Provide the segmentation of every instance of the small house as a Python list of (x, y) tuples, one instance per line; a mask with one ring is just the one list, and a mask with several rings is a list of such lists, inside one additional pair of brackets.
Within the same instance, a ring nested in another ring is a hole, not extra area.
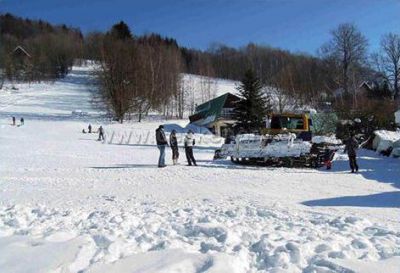
[(31, 74), (32, 70), (32, 57), (22, 46), (18, 46), (11, 52), (12, 62), (12, 66), (14, 77), (18, 80), (26, 80), (30, 79)]
[(12, 53), (15, 57), (20, 58), (31, 58), (31, 55), (21, 46), (17, 46), (13, 51)]
[(219, 136), (226, 137), (231, 134), (232, 128), (236, 121), (233, 117), (233, 112), (235, 103), (241, 99), (239, 97), (230, 93), (225, 94), (204, 103), (196, 107), (194, 114), (189, 117), (190, 123), (199, 126), (206, 127), (215, 134)]
[(21, 46), (17, 46), (12, 52), (12, 56), (14, 64), (17, 66), (23, 67), (30, 63), (32, 58), (30, 54)]

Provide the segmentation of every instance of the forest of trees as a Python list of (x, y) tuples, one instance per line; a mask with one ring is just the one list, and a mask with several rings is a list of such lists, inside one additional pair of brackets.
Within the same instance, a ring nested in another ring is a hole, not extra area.
[[(153, 34), (140, 37), (135, 37), (125, 23), (121, 22), (112, 27), (102, 38), (99, 57), (100, 57), (101, 68), (100, 75), (103, 97), (113, 111), (115, 116), (118, 121), (122, 122), (127, 114), (136, 114), (139, 121), (150, 109), (157, 110), (167, 115), (180, 114), (170, 112), (174, 110), (178, 111), (182, 108), (179, 90), (180, 75), (183, 70), (181, 57), (178, 45), (174, 40), (165, 39), (158, 35)], [(171, 102), (177, 102), (176, 107), (170, 107)]]
[[(88, 59), (98, 61), (101, 68), (98, 74), (103, 97), (115, 118), (121, 122), (126, 118), (134, 116), (140, 120), (150, 110), (156, 110), (167, 116), (182, 117), (187, 107), (184, 103), (187, 94), (181, 80), (182, 73), (187, 73), (234, 80), (241, 80), (248, 69), (252, 69), (262, 85), (270, 87), (299, 105), (308, 105), (318, 109), (322, 102), (329, 102), (341, 116), (349, 118), (353, 115), (377, 115), (378, 110), (382, 116), (394, 109), (400, 98), (400, 35), (390, 33), (383, 35), (379, 51), (370, 54), (368, 41), (354, 24), (343, 23), (331, 31), (329, 40), (323, 45), (315, 56), (302, 53), (292, 53), (288, 51), (252, 43), (240, 48), (234, 48), (221, 44), (214, 44), (207, 50), (191, 49), (179, 46), (176, 40), (155, 34), (137, 35), (123, 22), (117, 23), (106, 32), (93, 32), (83, 35), (80, 30), (63, 25), (55, 26), (43, 21), (24, 19), (8, 14), (0, 15), (0, 80), (6, 78), (13, 80), (35, 81), (50, 80), (65, 76), (76, 59)], [(359, 92), (361, 82), (378, 78), (383, 79), (384, 84), (375, 86), (374, 95)], [(22, 70), (12, 51), (18, 46), (22, 46), (30, 55)], [(278, 103), (286, 104), (284, 100)]]
[[(49, 80), (65, 76), (72, 66), (75, 59), (82, 58), (82, 49), (84, 37), (78, 29), (70, 28), (64, 25), (58, 26), (54, 26), (46, 22), (39, 20), (21, 19), (10, 14), (0, 15), (0, 63), (2, 70), (2, 76), (11, 80), (22, 81), (36, 81)], [(23, 56), (28, 59), (21, 62), (20, 57), (14, 55), (14, 50), (17, 46), (21, 46), (30, 56)]]

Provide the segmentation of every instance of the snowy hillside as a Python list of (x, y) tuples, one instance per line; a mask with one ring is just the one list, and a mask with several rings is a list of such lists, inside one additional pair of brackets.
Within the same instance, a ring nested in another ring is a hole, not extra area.
[[(323, 272), (398, 273), (400, 266), (400, 160), (382, 157), (371, 151), (362, 151), (360, 155), (360, 174), (349, 174), (346, 155), (339, 153), (331, 170), (268, 168), (233, 165), (230, 161), (212, 161), (214, 149), (220, 145), (221, 139), (196, 135), (199, 145), (194, 151), (199, 167), (185, 167), (184, 150), (180, 150), (180, 165), (160, 169), (156, 167), (158, 151), (154, 143), (154, 131), (160, 122), (129, 123), (123, 124), (107, 123), (102, 112), (93, 107), (92, 98), (96, 91), (91, 84), (90, 67), (75, 67), (72, 73), (65, 79), (52, 84), (19, 85), (19, 90), (0, 91), (0, 272), (10, 273), (29, 272), (101, 272), (136, 273), (259, 272)], [(102, 124), (108, 137), (105, 142), (96, 141), (98, 134), (85, 134), (81, 132), (90, 122), (95, 129)], [(11, 126), (11, 116), (25, 117), (25, 126)], [(167, 164), (171, 165), (171, 152), (167, 149)]]
[(215, 78), (196, 75), (190, 74), (182, 74), (181, 81), (181, 87), (184, 91), (186, 114), (188, 116), (194, 113), (195, 107), (207, 101), (217, 97), (226, 93), (238, 94), (237, 87), (239, 82), (228, 80)]
[[(237, 87), (240, 85), (240, 81), (235, 81), (189, 74), (182, 74), (181, 86), (185, 91), (185, 100), (186, 116), (188, 116), (194, 112), (195, 106), (226, 93), (230, 93), (238, 95)], [(263, 90), (268, 97), (272, 105), (273, 110), (276, 112), (298, 112), (309, 111), (313, 109), (311, 106), (303, 105), (298, 105), (298, 102), (292, 97), (286, 95), (275, 88), (266, 85)]]

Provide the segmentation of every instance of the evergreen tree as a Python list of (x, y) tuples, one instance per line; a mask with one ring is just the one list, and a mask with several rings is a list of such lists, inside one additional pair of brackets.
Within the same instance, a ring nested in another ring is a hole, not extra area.
[(129, 27), (125, 22), (121, 21), (117, 24), (113, 25), (109, 33), (114, 38), (119, 40), (123, 40), (132, 39), (133, 37)]
[(270, 109), (270, 103), (268, 98), (263, 94), (262, 87), (260, 80), (256, 77), (254, 72), (251, 70), (247, 70), (241, 83), (237, 89), (239, 91), (241, 99), (236, 103), (234, 111), (234, 117), (237, 121), (236, 125), (243, 129), (247, 132), (252, 132), (259, 131), (259, 129), (263, 127), (264, 121), (267, 114)]

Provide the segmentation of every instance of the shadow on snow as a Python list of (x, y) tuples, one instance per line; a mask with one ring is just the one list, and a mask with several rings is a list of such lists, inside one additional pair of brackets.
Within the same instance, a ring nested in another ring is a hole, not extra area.
[(159, 167), (155, 164), (118, 164), (113, 166), (97, 167), (91, 167), (89, 168), (96, 169), (118, 169), (135, 168), (157, 168)]
[[(353, 174), (349, 173), (348, 175), (361, 175), (366, 179), (375, 181), (378, 183), (386, 183), (390, 184), (395, 188), (400, 189), (400, 160), (381, 156), (372, 151), (364, 150), (359, 152), (358, 163), (361, 171), (357, 174)], [(400, 208), (400, 191), (391, 191), (358, 196), (346, 196), (331, 198), (306, 201), (301, 204), (309, 206), (351, 206), (355, 207)], [(349, 169), (347, 157), (341, 156), (335, 162), (333, 170), (329, 171), (333, 174), (337, 172), (347, 172)]]

